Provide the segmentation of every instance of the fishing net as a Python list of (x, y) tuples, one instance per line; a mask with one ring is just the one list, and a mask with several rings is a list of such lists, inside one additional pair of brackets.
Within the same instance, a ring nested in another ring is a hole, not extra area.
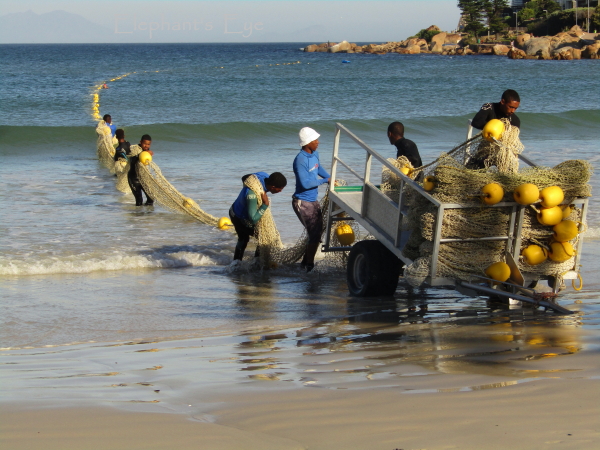
[[(259, 254), (260, 266), (264, 269), (292, 263), (299, 261), (303, 257), (308, 241), (308, 236), (305, 229), (295, 244), (289, 247), (285, 247), (282, 242), (270, 209), (268, 208), (256, 226), (257, 231), (256, 235), (257, 245), (260, 250)], [(325, 257), (315, 268), (316, 272), (328, 270), (334, 268), (345, 268), (348, 252), (329, 252)], [(244, 185), (251, 189), (256, 194), (259, 208), (262, 204), (261, 194), (265, 191), (256, 175), (251, 175), (244, 181)], [(347, 224), (353, 229), (355, 236), (359, 237), (359, 230), (358, 225), (349, 220), (338, 223), (331, 231), (330, 240), (330, 246), (341, 246), (335, 231), (337, 227)], [(321, 210), (324, 216), (323, 222), (322, 237), (326, 230), (327, 217), (329, 204), (328, 192), (320, 201)], [(346, 183), (339, 180), (338, 185)]]
[[(204, 224), (214, 226), (218, 226), (219, 219), (203, 211), (195, 201), (183, 195), (172, 185), (167, 180), (163, 175), (158, 165), (151, 161), (148, 165), (137, 162), (137, 174), (144, 191), (157, 203), (166, 208), (174, 212), (190, 216)], [(133, 149), (140, 146), (132, 146), (132, 154), (139, 149)]]
[(98, 136), (97, 141), (97, 155), (99, 160), (111, 173), (115, 173), (114, 160), (115, 149), (112, 135), (111, 134), (111, 130), (103, 120), (99, 122), (96, 128), (96, 132)]
[[(592, 174), (592, 165), (586, 161), (578, 160), (566, 161), (552, 168), (537, 166), (518, 170), (518, 154), (524, 149), (518, 138), (518, 128), (508, 127), (499, 143), (488, 143), (478, 134), (440, 157), (430, 165), (419, 168), (435, 178), (436, 188), (429, 193), (442, 203), (460, 204), (468, 209), (445, 209), (442, 224), (442, 237), (462, 239), (475, 238), (486, 238), (509, 235), (511, 207), (485, 207), (481, 201), (481, 189), (488, 183), (499, 183), (504, 189), (504, 201), (513, 203), (512, 193), (517, 186), (526, 183), (534, 184), (541, 190), (550, 186), (558, 186), (563, 189), (565, 196), (564, 204), (569, 204), (575, 197), (586, 197), (591, 195), (591, 188), (588, 183)], [(469, 281), (473, 275), (483, 275), (485, 269), (492, 263), (504, 260), (506, 241), (449, 242), (440, 244), (436, 274), (430, 274), (434, 234), (437, 218), (437, 208), (409, 186), (405, 186), (405, 200), (410, 206), (404, 226), (412, 232), (402, 254), (414, 261), (405, 268), (405, 280), (416, 286), (422, 284), (428, 275)], [(522, 233), (522, 248), (534, 243), (548, 247), (553, 228), (539, 223), (535, 207), (527, 207), (524, 211), (524, 221)], [(518, 264), (522, 272), (557, 277), (574, 268), (574, 257), (564, 262), (547, 261), (533, 267), (520, 260)], [(475, 149), (474, 156), (486, 158), (486, 169), (474, 170), (465, 168), (465, 164), (471, 157), (471, 149)], [(386, 190), (397, 198), (398, 183), (394, 184), (394, 177), (388, 177), (385, 184)], [(576, 207), (569, 218), (574, 221), (582, 214)], [(398, 161), (399, 166), (405, 165), (405, 161)], [(575, 246), (579, 237), (571, 241)]]

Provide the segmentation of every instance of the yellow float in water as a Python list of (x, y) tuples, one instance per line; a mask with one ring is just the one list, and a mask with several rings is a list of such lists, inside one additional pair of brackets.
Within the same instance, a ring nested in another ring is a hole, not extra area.
[(233, 226), (232, 222), (231, 222), (230, 218), (226, 217), (221, 217), (218, 222), (218, 228), (222, 230), (226, 230)]
[(488, 121), (484, 127), (482, 133), (483, 137), (488, 141), (492, 142), (495, 140), (500, 140), (505, 130), (505, 126), (504, 126), (503, 122), (497, 119), (493, 119)]
[(147, 151), (142, 151), (139, 155), (139, 162), (145, 165), (148, 165), (152, 160), (152, 155)]
[(536, 265), (541, 263), (547, 260), (548, 256), (548, 251), (544, 248), (537, 245), (530, 245), (522, 251), (522, 255), (526, 262), (530, 265)]
[(569, 220), (563, 220), (552, 228), (554, 232), (553, 237), (556, 241), (561, 242), (565, 242), (575, 238), (579, 234), (579, 230), (576, 222)]
[(539, 197), (541, 201), (542, 207), (549, 208), (560, 205), (564, 199), (564, 193), (562, 189), (558, 186), (551, 186), (544, 189), (540, 192)]
[(346, 223), (342, 222), (336, 227), (336, 235), (341, 245), (346, 246), (350, 246), (355, 240), (355, 235), (353, 230), (351, 226)]
[(558, 262), (562, 262), (566, 261), (572, 257), (575, 253), (573, 246), (568, 242), (551, 242), (550, 247), (549, 256), (552, 261)]
[(497, 281), (504, 282), (510, 277), (511, 273), (510, 267), (504, 262), (497, 262), (492, 264), (485, 270), (485, 274), (489, 277)]

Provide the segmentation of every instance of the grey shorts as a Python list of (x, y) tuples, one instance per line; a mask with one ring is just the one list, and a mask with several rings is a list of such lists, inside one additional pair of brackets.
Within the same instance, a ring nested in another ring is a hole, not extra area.
[(313, 244), (321, 242), (321, 237), (323, 225), (323, 218), (319, 202), (317, 201), (311, 202), (294, 198), (292, 201), (292, 206), (299, 219), (306, 229), (308, 235), (309, 243)]

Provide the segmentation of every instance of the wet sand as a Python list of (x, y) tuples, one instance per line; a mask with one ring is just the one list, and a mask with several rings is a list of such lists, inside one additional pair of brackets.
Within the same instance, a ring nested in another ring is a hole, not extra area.
[[(414, 292), (401, 284), (393, 300), (348, 299), (342, 278), (306, 280), (283, 273), (259, 283), (250, 276), (232, 277), (209, 272), (216, 300), (208, 315), (220, 328), (200, 331), (188, 327), (207, 304), (193, 304), (189, 276), (206, 277), (206, 272), (196, 269), (170, 271), (150, 272), (141, 272), (130, 280), (154, 288), (161, 282), (172, 286), (167, 299), (188, 299), (184, 305), (164, 310), (164, 304), (141, 296), (138, 304), (131, 299), (129, 308), (140, 308), (141, 316), (99, 303), (106, 281), (101, 276), (75, 307), (79, 314), (72, 316), (64, 303), (47, 324), (24, 321), (11, 322), (12, 341), (25, 343), (0, 351), (1, 386), (0, 447), (8, 449), (220, 449), (509, 449), (597, 449), (600, 445), (600, 372), (598, 365), (600, 314), (600, 283), (596, 280), (598, 244), (589, 240), (583, 260), (584, 290), (576, 294), (570, 286), (562, 294), (560, 304), (578, 312), (566, 317), (525, 308), (510, 309), (441, 289)], [(103, 308), (113, 315), (78, 323), (87, 307)], [(112, 336), (130, 339), (118, 342), (80, 342), (82, 336)], [(145, 318), (162, 311), (163, 315), (154, 320), (164, 326), (144, 331)], [(15, 284), (10, 291), (31, 290), (37, 281)], [(57, 279), (55, 288), (64, 293), (70, 284)], [(235, 285), (237, 301), (226, 301)], [(118, 329), (105, 326), (121, 317)], [(117, 274), (112, 285), (122, 282)]]
[(347, 391), (314, 389), (286, 391), (272, 390), (221, 397), (226, 403), (212, 412), (217, 423), (207, 423), (185, 415), (122, 412), (106, 408), (89, 408), (11, 411), (12, 407), (4, 407), (0, 416), (2, 427), (1, 447), (15, 450), (41, 448), (49, 450), (90, 449), (120, 450), (149, 449), (271, 449), (428, 449), (596, 449), (600, 443), (600, 428), (599, 424), (600, 384), (598, 380), (582, 379), (562, 380), (548, 379), (513, 386), (509, 389), (487, 389), (459, 392), (411, 394), (385, 389)]

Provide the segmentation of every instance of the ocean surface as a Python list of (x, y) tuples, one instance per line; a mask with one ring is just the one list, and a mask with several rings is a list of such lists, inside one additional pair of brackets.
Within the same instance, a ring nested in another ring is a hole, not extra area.
[[(465, 139), (467, 121), (485, 102), (498, 101), (505, 88), (520, 92), (521, 139), (528, 157), (548, 167), (569, 159), (586, 159), (598, 168), (600, 133), (598, 61), (513, 61), (498, 56), (444, 57), (425, 55), (338, 55), (300, 52), (305, 43), (284, 44), (47, 45), (0, 45), (0, 90), (0, 302), (0, 364), (5, 374), (0, 393), (5, 400), (16, 400), (24, 388), (40, 398), (77, 396), (72, 386), (90, 388), (92, 377), (120, 373), (94, 366), (126, 343), (164, 347), (163, 361), (147, 363), (172, 368), (172, 377), (184, 372), (197, 377), (199, 368), (178, 357), (180, 347), (204, 353), (199, 362), (219, 361), (217, 372), (227, 380), (278, 379), (334, 385), (350, 380), (385, 379), (385, 384), (398, 382), (384, 355), (395, 354), (394, 365), (409, 364), (411, 375), (443, 371), (440, 364), (431, 364), (431, 353), (443, 347), (465, 365), (459, 370), (481, 372), (482, 363), (474, 363), (472, 355), (504, 355), (511, 351), (537, 355), (597, 351), (600, 334), (599, 250), (600, 210), (596, 197), (591, 199), (583, 258), (584, 290), (577, 292), (568, 284), (559, 302), (578, 313), (567, 318), (528, 309), (510, 310), (443, 289), (413, 290), (401, 282), (394, 299), (359, 301), (348, 298), (343, 270), (307, 275), (292, 266), (261, 273), (229, 273), (236, 237), (159, 207), (135, 207), (133, 196), (117, 192), (113, 176), (97, 162), (92, 100), (95, 86), (105, 81), (110, 89), (100, 90), (100, 115), (109, 113), (133, 145), (145, 132), (153, 137), (154, 160), (172, 185), (214, 216), (225, 216), (241, 187), (241, 175), (257, 171), (280, 171), (288, 177), (288, 188), (272, 198), (274, 216), (285, 244), (293, 244), (303, 231), (290, 206), (294, 182), (292, 162), (299, 149), (297, 133), (302, 126), (313, 126), (321, 135), (319, 151), (323, 165), (330, 170), (335, 123), (339, 121), (385, 157), (396, 155), (386, 136), (387, 124), (398, 119), (406, 125), (406, 137), (416, 142), (426, 164)], [(338, 379), (329, 372), (326, 380), (304, 376), (301, 355), (308, 346), (317, 354), (343, 348), (349, 354), (345, 367), (354, 375)], [(382, 369), (359, 370), (362, 351), (377, 359)], [(247, 363), (252, 348), (272, 354), (260, 363)], [(365, 156), (348, 144), (349, 162), (361, 162)], [(486, 336), (485, 343), (465, 341), (465, 336)], [(506, 379), (523, 380), (526, 375), (507, 371)], [(598, 193), (598, 176), (590, 182)], [(101, 399), (103, 390), (96, 384), (96, 396)], [(232, 367), (228, 358), (243, 363)]]

